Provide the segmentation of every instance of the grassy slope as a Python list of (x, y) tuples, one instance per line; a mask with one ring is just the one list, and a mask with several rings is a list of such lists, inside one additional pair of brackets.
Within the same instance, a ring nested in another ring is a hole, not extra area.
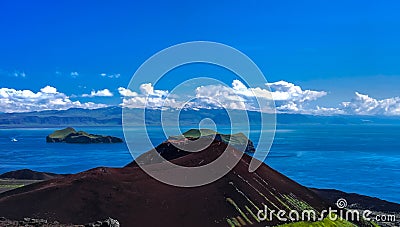
[[(246, 146), (248, 144), (249, 140), (246, 136), (245, 134), (241, 133), (231, 134), (233, 135), (227, 134), (222, 134), (212, 130), (208, 129), (191, 129), (184, 133), (183, 132), (183, 136), (187, 138), (198, 138), (201, 136), (207, 136), (219, 134), (221, 137), (222, 141), (235, 147), (240, 150), (242, 150), (242, 146)], [(180, 136), (175, 136), (171, 138), (180, 139)]]
[(8, 179), (0, 179), (0, 193), (11, 190), (28, 185), (33, 183), (40, 182), (40, 180), (26, 180)]
[[(315, 222), (298, 222), (285, 224), (277, 226), (278, 227), (324, 227), (328, 226), (333, 227), (357, 227), (357, 225), (343, 219), (339, 218), (333, 221), (328, 217), (327, 217), (323, 219), (323, 220)], [(372, 222), (371, 222), (367, 224), (369, 224), (376, 227), (378, 227), (380, 226)], [(334, 215), (331, 216), (335, 217)]]
[(212, 135), (219, 134), (218, 132), (208, 129), (199, 129), (201, 130), (195, 129), (191, 129), (186, 132), (182, 134), (186, 137), (188, 137), (197, 138), (201, 136), (207, 136)]
[(67, 136), (72, 133), (76, 133), (76, 130), (70, 127), (60, 130), (57, 130), (51, 134), (50, 133), (49, 137), (54, 138), (63, 139)]

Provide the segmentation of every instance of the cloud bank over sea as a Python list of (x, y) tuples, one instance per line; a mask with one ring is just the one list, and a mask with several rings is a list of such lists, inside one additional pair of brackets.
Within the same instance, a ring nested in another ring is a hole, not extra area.
[[(161, 108), (212, 109), (223, 108), (241, 110), (248, 110), (266, 112), (271, 111), (257, 104), (257, 100), (274, 100), (278, 113), (293, 113), (317, 115), (373, 115), (400, 116), (400, 97), (391, 97), (383, 99), (377, 99), (355, 91), (353, 98), (349, 96), (349, 100), (344, 100), (337, 106), (324, 106), (314, 105), (313, 101), (329, 95), (328, 91), (308, 89), (303, 88), (298, 85), (283, 80), (266, 84), (259, 87), (248, 87), (239, 80), (233, 80), (230, 86), (220, 84), (199, 86), (190, 93), (182, 94), (171, 94), (169, 90), (156, 89), (151, 83), (140, 84), (138, 92), (123, 87), (113, 90), (108, 88), (97, 90), (92, 90), (90, 94), (68, 95), (49, 85), (42, 88), (37, 92), (30, 90), (19, 90), (12, 88), (0, 88), (0, 112), (10, 113), (15, 112), (27, 112), (49, 110), (62, 110), (73, 108), (93, 109), (106, 107), (111, 105), (98, 102), (97, 98), (113, 97), (118, 93), (122, 102), (114, 104), (127, 108)], [(88, 102), (81, 101), (80, 96), (92, 100)]]

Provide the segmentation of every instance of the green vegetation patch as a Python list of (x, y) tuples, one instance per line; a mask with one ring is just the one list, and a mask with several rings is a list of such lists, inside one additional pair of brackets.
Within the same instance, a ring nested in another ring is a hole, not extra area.
[(231, 134), (233, 135), (227, 134), (221, 134), (213, 130), (207, 129), (191, 129), (181, 135), (175, 136), (171, 136), (170, 135), (169, 140), (181, 140), (185, 138), (190, 139), (197, 139), (201, 137), (211, 137), (215, 136), (215, 139), (230, 145), (241, 151), (252, 152), (256, 151), (255, 150), (253, 143), (245, 134), (241, 133)]
[(318, 212), (311, 206), (307, 203), (303, 201), (301, 201), (291, 196), (286, 195), (282, 195), (283, 197), (287, 202), (298, 210), (300, 211), (305, 210), (314, 210), (318, 215)]
[(57, 130), (55, 131), (51, 134), (48, 136), (52, 138), (63, 139), (67, 136), (72, 133), (76, 133), (76, 130), (73, 128), (69, 127), (61, 130)]
[[(323, 219), (323, 220), (315, 222), (300, 222), (290, 223), (277, 226), (280, 227), (328, 227), (326, 226), (335, 227), (357, 227), (357, 226), (343, 219), (338, 218), (334, 221), (333, 221), (328, 217), (327, 217)], [(334, 217), (335, 217), (333, 213), (332, 215)]]
[(253, 224), (252, 220), (251, 222), (250, 220), (247, 216), (238, 206), (231, 198), (227, 198), (226, 201), (232, 205), (240, 214), (249, 224)]
[(202, 136), (207, 136), (219, 134), (219, 133), (213, 130), (207, 129), (191, 129), (184, 133), (183, 132), (183, 136), (187, 138), (198, 138)]
[(6, 184), (4, 185), (0, 185), (0, 188), (8, 189), (12, 189), (22, 187), (26, 185), (22, 184), (8, 184), (8, 185)]

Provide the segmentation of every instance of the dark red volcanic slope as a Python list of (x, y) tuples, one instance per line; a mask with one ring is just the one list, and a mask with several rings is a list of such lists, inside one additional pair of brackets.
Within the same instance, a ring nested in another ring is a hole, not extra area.
[[(238, 164), (227, 175), (213, 183), (204, 186), (192, 188), (183, 188), (166, 185), (152, 178), (133, 164), (123, 168), (97, 168), (84, 172), (30, 185), (0, 194), (0, 215), (12, 219), (20, 219), (24, 217), (40, 218), (59, 221), (63, 223), (86, 223), (111, 217), (118, 220), (123, 226), (226, 226), (230, 223), (242, 223), (264, 226), (278, 223), (276, 219), (272, 222), (263, 222), (259, 223), (253, 215), (266, 204), (269, 208), (287, 210), (292, 209), (301, 210), (308, 207), (319, 211), (327, 206), (315, 193), (293, 181), (264, 164), (253, 173), (247, 172), (251, 157), (245, 154)], [(214, 141), (208, 148), (200, 152), (186, 155), (172, 160), (177, 164), (187, 166), (193, 166), (201, 162), (207, 163), (213, 160), (225, 149), (226, 145), (222, 143)], [(234, 148), (228, 147), (227, 152), (233, 155), (240, 154)], [(173, 152), (174, 147), (163, 144), (169, 147)]]
[(0, 175), (0, 179), (8, 178), (11, 179), (17, 179), (36, 180), (48, 180), (60, 177), (65, 176), (65, 174), (56, 174), (52, 173), (42, 172), (33, 171), (29, 169), (23, 169), (21, 170), (11, 171)]

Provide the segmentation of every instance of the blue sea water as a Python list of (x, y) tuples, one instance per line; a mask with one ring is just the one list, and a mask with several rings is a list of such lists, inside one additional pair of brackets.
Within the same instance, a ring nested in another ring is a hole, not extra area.
[[(330, 188), (372, 196), (395, 202), (400, 203), (400, 125), (376, 125), (372, 124), (360, 125), (316, 125), (290, 125), (278, 125), (273, 145), (265, 162), (270, 166), (303, 185), (310, 187), (323, 188)], [(45, 137), (57, 129), (53, 128), (33, 128), (31, 129), (0, 129), (0, 173), (25, 168), (41, 171), (61, 173), (74, 173), (99, 166), (122, 167), (133, 160), (125, 144), (71, 144), (59, 143), (49, 144), (45, 142)], [(123, 137), (122, 127), (88, 127), (77, 129), (99, 134), (103, 134)], [(148, 131), (155, 144), (162, 142), (165, 138), (160, 127), (151, 127)], [(260, 132), (256, 130), (250, 132), (250, 138), (254, 140)], [(145, 152), (148, 148), (140, 144), (136, 145)], [(135, 129), (131, 129), (134, 134)]]

